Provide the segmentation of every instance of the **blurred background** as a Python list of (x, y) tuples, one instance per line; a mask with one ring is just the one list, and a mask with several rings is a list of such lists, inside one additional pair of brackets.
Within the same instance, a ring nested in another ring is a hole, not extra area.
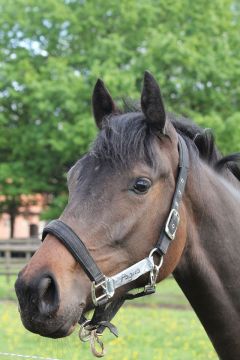
[[(139, 98), (144, 70), (149, 69), (159, 81), (167, 110), (189, 117), (205, 128), (212, 128), (219, 148), (223, 154), (240, 150), (240, 2), (236, 0), (163, 0), (138, 1), (90, 0), (0, 0), (0, 241), (0, 351), (0, 359), (12, 357), (3, 353), (36, 353), (40, 356), (70, 359), (91, 358), (85, 345), (79, 344), (75, 335), (70, 339), (57, 341), (42, 339), (23, 330), (17, 315), (13, 284), (18, 271), (39, 246), (39, 235), (46, 221), (59, 216), (67, 201), (66, 172), (88, 149), (96, 134), (96, 130), (91, 112), (91, 93), (97, 78), (102, 78), (117, 102), (121, 103), (123, 97)], [(157, 295), (146, 302), (137, 302), (134, 308), (125, 308), (121, 311), (117, 321), (123, 328), (124, 335), (118, 340), (109, 339), (110, 347), (108, 359), (184, 359), (217, 359), (207, 338), (194, 314), (172, 279), (160, 285)]]

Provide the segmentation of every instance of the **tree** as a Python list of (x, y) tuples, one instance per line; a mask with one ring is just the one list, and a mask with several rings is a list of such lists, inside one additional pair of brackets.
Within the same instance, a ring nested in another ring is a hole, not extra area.
[[(238, 2), (230, 0), (219, 0), (190, 2), (190, 0), (141, 1), (87, 0), (20, 0), (0, 1), (0, 174), (0, 190), (7, 200), (4, 210), (10, 212), (9, 198), (17, 208), (21, 193), (45, 192), (63, 198), (66, 190), (64, 173), (87, 149), (95, 134), (95, 130), (91, 115), (90, 93), (97, 78), (102, 77), (118, 101), (124, 96), (138, 97), (144, 70), (149, 69), (159, 80), (168, 109), (196, 119), (201, 125), (215, 128), (218, 142), (223, 152), (239, 149), (240, 140), (239, 121), (239, 108), (240, 86), (239, 82), (240, 66), (239, 36), (240, 30), (240, 10)], [(47, 215), (51, 217), (52, 213), (48, 211)]]

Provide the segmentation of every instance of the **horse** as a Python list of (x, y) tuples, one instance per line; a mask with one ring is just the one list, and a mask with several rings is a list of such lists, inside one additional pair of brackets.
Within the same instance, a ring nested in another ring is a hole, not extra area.
[[(240, 173), (236, 163), (240, 157), (237, 153), (226, 157), (222, 156), (215, 145), (211, 133), (184, 118), (178, 118), (166, 111), (158, 83), (152, 75), (145, 71), (140, 105), (126, 110), (119, 109), (102, 80), (98, 79), (93, 92), (92, 101), (93, 113), (99, 132), (89, 151), (70, 169), (67, 175), (69, 194), (68, 202), (59, 219), (48, 224), (44, 231), (42, 245), (19, 274), (15, 286), (22, 322), (28, 330), (46, 337), (57, 338), (70, 335), (80, 320), (82, 330), (81, 337), (86, 340), (93, 335), (96, 339), (106, 326), (115, 334), (116, 330), (110, 321), (126, 299), (154, 293), (155, 285), (172, 274), (195, 311), (220, 359), (235, 360), (240, 358), (240, 273), (240, 195), (239, 188)], [(86, 320), (85, 314), (94, 309), (93, 320)], [(130, 291), (144, 287), (142, 292), (134, 294)]]

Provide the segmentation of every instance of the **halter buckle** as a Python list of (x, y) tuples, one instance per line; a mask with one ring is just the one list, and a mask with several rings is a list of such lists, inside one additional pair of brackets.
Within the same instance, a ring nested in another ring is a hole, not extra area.
[(180, 219), (180, 217), (179, 212), (175, 209), (174, 208), (170, 211), (165, 227), (165, 231), (168, 236), (171, 240), (174, 240), (175, 238), (176, 233)]
[[(114, 283), (111, 278), (104, 277), (106, 278), (101, 282), (97, 284), (93, 281), (91, 290), (92, 300), (95, 306), (102, 305), (103, 305), (111, 298), (112, 298), (115, 292)], [(100, 293), (97, 297), (96, 293), (97, 291), (99, 292), (100, 290)]]

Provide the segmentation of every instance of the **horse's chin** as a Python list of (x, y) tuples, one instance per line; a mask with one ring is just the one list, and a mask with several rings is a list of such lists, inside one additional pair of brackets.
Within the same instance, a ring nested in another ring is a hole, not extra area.
[(68, 336), (73, 332), (77, 325), (81, 314), (75, 314), (71, 316), (62, 316), (54, 317), (50, 319), (45, 318), (40, 320), (37, 316), (29, 316), (25, 314), (21, 314), (21, 319), (23, 324), (25, 328), (31, 332), (35, 333), (44, 337), (53, 338), (60, 338)]
[(74, 331), (77, 325), (77, 323), (76, 323), (69, 326), (69, 324), (65, 324), (58, 329), (54, 332), (50, 334), (46, 335), (44, 335), (40, 334), (40, 335), (51, 338), (60, 338), (68, 336)]

